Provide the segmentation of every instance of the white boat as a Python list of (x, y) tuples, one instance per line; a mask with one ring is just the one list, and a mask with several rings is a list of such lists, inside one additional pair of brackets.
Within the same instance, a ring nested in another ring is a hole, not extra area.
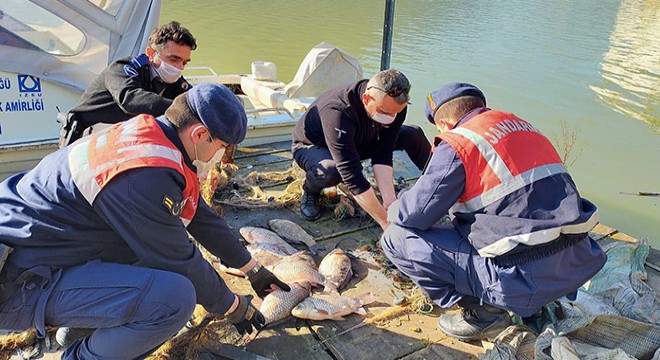
[[(1, 0), (0, 5), (0, 116), (0, 180), (18, 172), (31, 168), (45, 155), (57, 149), (60, 125), (57, 121), (58, 112), (65, 113), (75, 105), (84, 90), (109, 63), (121, 57), (136, 55), (144, 51), (149, 33), (159, 22), (162, 0)], [(277, 80), (275, 64), (261, 61), (252, 62), (252, 74), (219, 75), (209, 67), (201, 69), (205, 74), (199, 75), (200, 68), (187, 68), (184, 76), (193, 84), (205, 81), (212, 81), (227, 85), (237, 94), (245, 106), (248, 117), (248, 133), (243, 145), (248, 146), (290, 139), (292, 127), (314, 99), (322, 92), (332, 87), (362, 79), (362, 70), (356, 58), (324, 42), (312, 49), (303, 62), (293, 80), (288, 84)], [(189, 77), (191, 70), (197, 74)]]

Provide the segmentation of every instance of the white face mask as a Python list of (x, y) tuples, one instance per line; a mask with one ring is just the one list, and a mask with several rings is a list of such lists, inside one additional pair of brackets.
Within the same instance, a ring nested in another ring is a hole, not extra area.
[(389, 125), (395, 120), (395, 116), (392, 116), (388, 115), (378, 112), (376, 112), (372, 117), (373, 120), (384, 125)]
[(194, 143), (195, 159), (192, 163), (193, 163), (197, 170), (196, 172), (199, 180), (205, 180), (212, 169), (221, 159), (225, 151), (224, 147), (217, 150), (216, 152), (210, 160), (206, 161), (199, 160), (198, 158), (196, 146)]
[(183, 70), (178, 68), (175, 66), (168, 63), (161, 58), (160, 66), (154, 69), (162, 81), (166, 83), (170, 84), (174, 83), (181, 77)]

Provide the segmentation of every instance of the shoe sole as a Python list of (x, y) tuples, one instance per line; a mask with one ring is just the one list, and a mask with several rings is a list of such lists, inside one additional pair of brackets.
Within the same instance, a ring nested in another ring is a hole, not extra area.
[(477, 341), (486, 340), (492, 343), (498, 335), (507, 328), (513, 324), (509, 323), (508, 325), (504, 326), (499, 326), (491, 328), (487, 328), (483, 331), (481, 336), (477, 337), (462, 336), (450, 334), (439, 328), (439, 330), (447, 335), (456, 339), (463, 342), (470, 342)]
[(321, 218), (321, 214), (320, 214), (317, 216), (312, 218), (308, 217), (305, 216), (301, 214), (302, 217), (307, 221), (315, 221)]

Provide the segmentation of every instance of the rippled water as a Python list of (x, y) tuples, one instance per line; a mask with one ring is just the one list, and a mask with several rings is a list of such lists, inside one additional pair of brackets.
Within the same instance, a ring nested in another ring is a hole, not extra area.
[[(577, 140), (567, 162), (581, 193), (599, 206), (603, 222), (637, 237), (647, 237), (656, 248), (660, 246), (660, 198), (627, 195), (620, 192), (660, 192), (660, 0), (546, 1), (538, 0), (518, 1), (496, 0), (474, 2), (425, 0), (399, 0), (396, 5), (391, 67), (403, 70), (413, 85), (409, 122), (423, 126), (429, 137), (435, 136), (434, 128), (423, 117), (424, 99), (428, 93), (449, 81), (467, 81), (479, 86), (486, 94), (489, 106), (514, 113), (533, 123), (562, 149), (562, 122), (569, 134), (577, 134)], [(199, 47), (193, 54), (193, 65), (208, 65), (220, 73), (249, 73), (252, 60), (276, 62), (279, 78), (286, 82), (292, 79), (300, 62), (312, 46), (325, 41), (338, 46), (357, 57), (368, 77), (379, 70), (385, 0), (337, 1), (289, 0), (285, 1), (165, 0), (161, 21), (179, 20), (197, 36)]]

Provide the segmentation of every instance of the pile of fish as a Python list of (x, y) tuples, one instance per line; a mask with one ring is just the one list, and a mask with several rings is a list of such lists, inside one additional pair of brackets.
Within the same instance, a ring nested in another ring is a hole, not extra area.
[[(303, 319), (320, 320), (330, 319), (339, 320), (352, 313), (367, 314), (362, 306), (377, 300), (371, 292), (357, 297), (341, 296), (340, 291), (349, 281), (353, 275), (350, 258), (342, 249), (336, 248), (323, 257), (318, 267), (312, 254), (318, 247), (312, 236), (294, 222), (282, 219), (268, 220), (268, 225), (271, 230), (257, 227), (243, 227), (238, 231), (249, 244), (245, 247), (259, 263), (267, 268), (281, 280), (291, 286), (291, 291), (276, 290), (267, 295), (263, 300), (260, 310), (265, 316), (267, 324), (272, 324), (285, 319), (290, 315)], [(299, 251), (290, 244), (306, 246), (308, 250)], [(241, 275), (238, 269), (225, 269), (229, 273)]]

